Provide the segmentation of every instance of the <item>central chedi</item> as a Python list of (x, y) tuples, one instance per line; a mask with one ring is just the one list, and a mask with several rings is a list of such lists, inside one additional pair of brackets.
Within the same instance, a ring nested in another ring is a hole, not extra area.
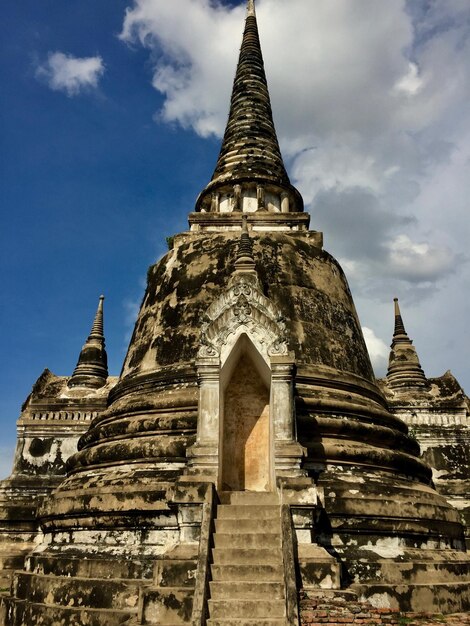
[(323, 249), (322, 234), (311, 230), (300, 193), (291, 185), (281, 155), (272, 116), (254, 5), (250, 0), (227, 126), (215, 172), (189, 217), (190, 231), (175, 236), (171, 251), (149, 270), (148, 284), (119, 381), (110, 393), (106, 410), (94, 420), (68, 463), (67, 477), (39, 511), (43, 540), (26, 560), (26, 571), (17, 573), (7, 605), (7, 624), (12, 626), (154, 624), (298, 625), (298, 591), (329, 588), (332, 594), (347, 590), (377, 606), (455, 612), (469, 609), (469, 564), (458, 514), (432, 487), (430, 468), (419, 459), (419, 445), (409, 437), (406, 424), (390, 413), (376, 382), (346, 278), (337, 261)]

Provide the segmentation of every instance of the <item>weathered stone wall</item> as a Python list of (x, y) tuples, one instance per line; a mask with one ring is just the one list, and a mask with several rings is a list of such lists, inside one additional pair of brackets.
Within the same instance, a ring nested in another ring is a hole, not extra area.
[(327, 596), (317, 593), (309, 597), (308, 593), (302, 592), (300, 600), (300, 618), (301, 626), (322, 626), (326, 625), (335, 626), (423, 626), (465, 626), (470, 625), (470, 615), (463, 614), (444, 616), (440, 614), (402, 612), (397, 609), (377, 608), (366, 602), (360, 602), (353, 598), (339, 594), (335, 597), (331, 595)]
[[(303, 467), (289, 488), (296, 491), (295, 529), (300, 543), (318, 542), (335, 562), (326, 559), (325, 567), (333, 572), (336, 586), (352, 586), (361, 598), (385, 598), (385, 606), (422, 608), (423, 588), (431, 574), (439, 589), (434, 604), (454, 611), (463, 604), (458, 595), (464, 587), (468, 560), (462, 551), (462, 531), (457, 513), (431, 488), (429, 467), (419, 459), (419, 445), (407, 435), (407, 424), (391, 414), (375, 382), (348, 285), (338, 264), (318, 247), (318, 239), (305, 233), (253, 235), (253, 252), (263, 294), (282, 315), (290, 350), (297, 366), (295, 383), (297, 452), (303, 453)], [(104, 558), (120, 569), (129, 557), (154, 561), (171, 554), (176, 545), (199, 540), (204, 489), (187, 475), (188, 450), (196, 441), (199, 395), (196, 364), (207, 308), (226, 290), (233, 272), (239, 236), (228, 233), (210, 237), (184, 234), (176, 238), (175, 247), (149, 273), (148, 285), (121, 377), (102, 399), (108, 407), (94, 416), (79, 443), (79, 451), (67, 460), (68, 476), (41, 507), (39, 515), (45, 537), (39, 551), (30, 558), (52, 563), (49, 573), (66, 578), (72, 563), (93, 562)], [(36, 400), (56, 416), (71, 406), (57, 404), (65, 395), (60, 382), (51, 377), (37, 392)], [(30, 571), (32, 584), (42, 586), (42, 572)], [(88, 407), (91, 396), (80, 394), (73, 401)], [(46, 400), (54, 387), (56, 404)], [(449, 586), (441, 585), (442, 573), (451, 581)], [(424, 567), (413, 567), (418, 556)], [(76, 578), (93, 578), (92, 571)]]
[[(308, 233), (272, 233), (264, 235), (252, 234), (256, 267), (265, 295), (273, 301), (285, 318), (291, 350), (295, 352), (298, 365), (321, 365), (354, 373), (372, 381), (373, 374), (360, 326), (344, 274), (334, 259), (317, 245), (317, 238)], [(226, 286), (232, 272), (239, 238), (239, 233), (214, 233), (211, 237), (186, 234), (176, 236), (174, 248), (159, 263), (149, 270), (149, 282), (122, 372), (122, 382), (128, 377), (172, 366), (194, 363), (199, 345), (201, 323), (208, 305), (215, 300)]]
[(222, 489), (240, 491), (244, 490), (259, 491), (269, 491), (272, 487), (270, 461), (271, 455), (269, 413), (269, 393), (250, 359), (244, 355), (239, 361), (225, 394), (225, 407), (223, 419), (224, 426), (222, 460)]
[(17, 428), (17, 443), (12, 471), (10, 477), (0, 483), (0, 583), (7, 585), (13, 569), (23, 567), (23, 558), (32, 548), (40, 536), (37, 514), (38, 506), (65, 477), (67, 460), (76, 452), (79, 439), (88, 429), (92, 420), (100, 415), (105, 408), (109, 391), (116, 382), (116, 378), (109, 378), (107, 385), (98, 390), (90, 389), (68, 389), (67, 384), (68, 378), (55, 375), (46, 369), (35, 383), (31, 393), (23, 405)]
[(463, 521), (466, 525), (467, 546), (470, 546), (470, 402), (452, 373), (448, 372), (441, 377), (429, 379), (425, 388), (408, 387), (393, 389), (386, 379), (379, 381), (390, 407), (391, 412), (406, 423), (413, 438), (419, 443), (421, 458), (432, 467), (433, 482), (436, 488), (460, 513)]
[[(430, 487), (431, 470), (420, 460), (418, 443), (407, 436), (407, 426), (388, 411), (386, 402), (376, 386), (358, 320), (344, 275), (336, 262), (318, 247), (318, 239), (306, 234), (252, 234), (253, 254), (263, 293), (283, 315), (289, 344), (296, 362), (297, 438), (304, 450), (303, 469), (308, 475), (298, 486), (302, 508), (295, 514), (298, 540), (307, 543), (314, 538), (342, 565), (342, 585), (355, 585), (363, 597), (387, 594), (391, 606), (421, 606), (421, 577), (432, 572), (438, 582), (440, 569), (462, 546), (462, 530), (457, 513)], [(81, 438), (78, 452), (69, 460), (69, 475), (41, 510), (42, 525), (49, 538), (48, 552), (61, 553), (67, 540), (83, 554), (113, 554), (117, 560), (124, 558), (127, 544), (150, 557), (157, 557), (185, 537), (197, 537), (198, 521), (175, 495), (175, 486), (188, 468), (187, 449), (195, 443), (199, 399), (195, 366), (207, 309), (228, 287), (237, 253), (239, 233), (204, 236), (183, 234), (175, 239), (175, 248), (150, 270), (147, 290), (119, 382), (110, 393), (108, 409), (93, 420), (87, 433)], [(434, 554), (423, 572), (409, 567), (404, 591), (388, 593), (396, 578), (402, 581), (409, 563), (414, 562), (418, 548)], [(305, 486), (317, 481), (319, 503)], [(187, 486), (185, 501), (200, 502)], [(459, 567), (464, 571), (467, 564), (459, 552)], [(460, 606), (457, 600), (447, 606)]]
[(109, 378), (107, 385), (98, 390), (85, 388), (69, 389), (67, 385), (69, 378), (55, 375), (46, 369), (36, 382), (30, 395), (23, 405), (21, 414), (17, 424), (18, 440), (10, 479), (21, 476), (31, 479), (36, 478), (38, 483), (43, 482), (44, 486), (57, 484), (56, 478), (66, 476), (66, 463), (69, 457), (76, 452), (79, 438), (88, 430), (92, 420), (100, 415), (106, 407), (107, 399), (110, 390), (117, 381), (117, 378)]

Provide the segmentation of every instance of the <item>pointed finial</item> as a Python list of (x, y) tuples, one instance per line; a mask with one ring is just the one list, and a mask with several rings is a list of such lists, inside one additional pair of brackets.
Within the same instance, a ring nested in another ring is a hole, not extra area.
[(100, 295), (98, 307), (91, 330), (90, 337), (95, 336), (104, 337), (103, 316), (103, 304), (105, 297), (102, 295)]
[(255, 266), (256, 266), (253, 256), (253, 243), (249, 235), (248, 226), (248, 219), (246, 215), (242, 215), (242, 225), (240, 238), (238, 246), (237, 255), (235, 263), (235, 267), (236, 273), (252, 274), (256, 274)]
[(248, 219), (247, 215), (243, 215), (242, 218), (242, 233), (246, 233), (248, 236)]
[[(221, 148), (211, 181), (201, 193), (196, 203), (196, 212), (212, 213), (220, 211), (220, 203), (214, 201), (214, 191), (222, 198), (228, 194), (233, 195), (235, 188), (239, 198), (251, 197), (253, 186), (267, 186), (280, 209), (283, 195), (287, 198), (288, 213), (298, 212), (303, 213), (304, 207), (300, 193), (291, 185), (282, 156), (274, 124), (270, 98), (260, 41), (254, 0), (247, 0), (247, 14), (238, 63), (232, 91), (230, 110)], [(285, 216), (286, 221), (291, 217)], [(259, 218), (254, 216), (255, 221)]]
[(395, 321), (394, 336), (394, 340), (407, 340), (408, 336), (406, 332), (401, 314), (398, 298), (394, 298)]
[(387, 379), (391, 387), (395, 389), (415, 387), (425, 387), (428, 385), (427, 380), (421, 367), (417, 353), (412, 341), (407, 334), (404, 325), (399, 304), (398, 298), (394, 298), (394, 308), (395, 322), (387, 375)]
[(90, 334), (81, 351), (77, 365), (68, 383), (68, 387), (89, 387), (97, 389), (105, 385), (108, 376), (107, 361), (107, 357), (105, 346), (103, 315), (103, 308), (104, 296), (100, 296), (97, 310), (95, 315)]

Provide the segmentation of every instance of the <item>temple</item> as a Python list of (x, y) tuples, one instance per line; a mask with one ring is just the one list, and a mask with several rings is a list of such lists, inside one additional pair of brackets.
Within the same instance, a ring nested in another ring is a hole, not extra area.
[(421, 456), (432, 468), (434, 486), (460, 513), (465, 528), (467, 549), (470, 545), (470, 421), (469, 415), (470, 401), (457, 381), (450, 371), (438, 378), (427, 379), (420, 365), (416, 350), (406, 332), (397, 298), (395, 298), (395, 327), (389, 360), (389, 365), (386, 378), (378, 381), (387, 401), (390, 411), (401, 419), (408, 425), (409, 433), (416, 439), (420, 446)]
[(465, 521), (469, 520), (468, 486), (469, 401), (452, 374), (427, 380), (395, 301), (395, 327), (387, 377), (376, 381), (346, 277), (338, 262), (323, 248), (323, 234), (312, 229), (299, 191), (290, 183), (276, 137), (253, 0), (249, 2), (227, 125), (215, 171), (189, 215), (189, 230), (173, 237), (171, 250), (148, 271), (148, 284), (120, 376), (109, 377), (105, 350), (103, 297), (71, 378), (43, 372), (24, 404), (18, 424), (18, 442), (12, 475), (0, 485), (0, 623), (10, 626), (226, 625), (278, 626), (307, 624), (299, 610), (299, 598), (343, 598), (375, 608), (452, 613), (470, 610), (470, 562), (465, 543)]

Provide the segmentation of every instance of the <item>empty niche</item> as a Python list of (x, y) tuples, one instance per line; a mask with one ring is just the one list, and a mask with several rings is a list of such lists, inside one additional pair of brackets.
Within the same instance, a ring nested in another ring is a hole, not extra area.
[(221, 436), (222, 455), (221, 460), (221, 486), (223, 490), (236, 491), (269, 491), (272, 483), (271, 477), (272, 465), (270, 415), (270, 371), (263, 359), (246, 335), (241, 336), (224, 366), (221, 379), (223, 412)]

